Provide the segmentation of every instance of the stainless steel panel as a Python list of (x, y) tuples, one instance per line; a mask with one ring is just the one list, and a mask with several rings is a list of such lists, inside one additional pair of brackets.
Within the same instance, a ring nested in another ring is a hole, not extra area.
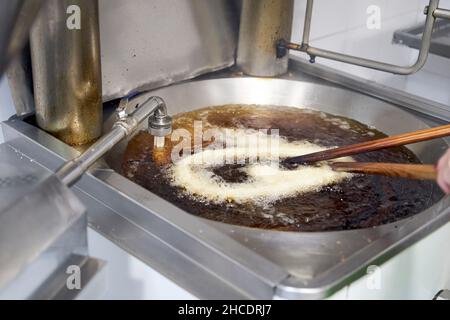
[(106, 101), (133, 93), (159, 87), (233, 65), (237, 38), (238, 11), (235, 1), (223, 0), (136, 0), (132, 1), (120, 0), (100, 0), (100, 19), (103, 85), (103, 100)]
[[(122, 154), (126, 145), (126, 140), (106, 155), (107, 164), (99, 162), (97, 167), (83, 177), (76, 187), (84, 202), (92, 210), (89, 217), (91, 226), (117, 244), (200, 297), (266, 297), (276, 295), (289, 298), (312, 298), (325, 297), (364, 274), (365, 267), (374, 262), (381, 263), (443, 225), (450, 220), (450, 197), (442, 197), (437, 188), (429, 195), (431, 208), (409, 219), (371, 229), (333, 232), (298, 233), (258, 230), (226, 225), (198, 218), (179, 209), (118, 174)], [(391, 134), (427, 127), (423, 121), (391, 104), (305, 75), (294, 69), (282, 79), (232, 78), (190, 82), (154, 91), (166, 100), (170, 112), (175, 113), (208, 106), (232, 103), (249, 103), (312, 107), (332, 113), (351, 117)], [(8, 142), (51, 170), (55, 170), (64, 159), (72, 155), (72, 149), (19, 119), (12, 119), (2, 125)], [(410, 146), (423, 161), (433, 163), (448, 146), (442, 139)], [(114, 121), (107, 120), (106, 128)]]

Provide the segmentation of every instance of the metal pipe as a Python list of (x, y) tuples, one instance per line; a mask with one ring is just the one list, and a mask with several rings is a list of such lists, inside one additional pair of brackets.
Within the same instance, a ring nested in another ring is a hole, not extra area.
[(6, 1), (0, 1), (0, 77), (2, 76), (7, 66), (11, 61), (20, 51), (26, 43), (29, 37), (29, 32), (32, 24), (44, 1), (42, 0), (8, 0)]
[[(153, 113), (164, 114), (167, 110), (164, 101), (158, 97), (151, 97), (140, 105), (134, 112), (129, 115), (123, 112), (125, 109), (123, 103), (119, 107), (118, 120), (113, 126), (112, 130), (97, 141), (87, 150), (79, 156), (65, 163), (61, 168), (57, 170), (56, 174), (63, 183), (70, 186), (77, 182), (77, 181), (87, 169), (124, 138), (128, 136), (137, 129), (140, 123), (141, 123)], [(171, 128), (171, 121), (170, 123), (170, 130)]]
[(270, 77), (280, 75), (286, 73), (288, 68), (288, 57), (277, 58), (277, 43), (281, 38), (290, 39), (292, 27), (294, 0), (244, 0), (242, 8), (239, 38), (237, 57), (237, 64), (247, 75)]
[[(320, 57), (333, 60), (360, 66), (401, 75), (408, 75), (419, 71), (424, 65), (426, 63), (431, 43), (432, 33), (435, 20), (435, 13), (439, 4), (439, 0), (430, 0), (429, 6), (426, 12), (427, 16), (423, 33), (421, 46), (417, 60), (412, 66), (400, 66), (362, 58), (313, 47), (309, 46), (309, 41), (310, 25), (312, 17), (313, 0), (308, 0), (305, 18), (305, 28), (303, 36), (303, 39), (308, 42), (298, 45), (282, 41), (278, 43), (278, 52), (283, 52), (283, 46), (286, 48), (306, 52), (311, 58), (311, 62), (315, 62), (315, 57)], [(448, 14), (446, 10), (438, 9), (437, 11), (438, 15), (444, 15)]]
[(310, 45), (309, 44), (310, 35), (312, 18), (313, 6), (313, 1), (311, 0), (307, 0), (307, 2), (305, 16), (304, 28), (303, 32), (302, 45), (306, 46)]
[(450, 10), (448, 10), (444, 9), (438, 8), (434, 10), (433, 15), (435, 18), (450, 19)]
[(41, 12), (31, 32), (31, 46), (35, 101), (37, 125), (70, 145), (80, 145), (93, 141), (101, 135), (102, 127), (102, 94), (98, 8), (98, 0), (49, 0)]

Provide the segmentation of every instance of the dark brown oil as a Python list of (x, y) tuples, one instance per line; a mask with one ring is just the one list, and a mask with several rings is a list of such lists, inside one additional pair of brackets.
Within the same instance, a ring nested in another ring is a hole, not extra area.
[[(190, 213), (201, 217), (226, 223), (250, 227), (288, 231), (312, 231), (343, 230), (373, 227), (409, 217), (422, 211), (431, 205), (436, 199), (434, 183), (429, 181), (420, 181), (371, 175), (356, 175), (350, 180), (323, 188), (317, 192), (311, 192), (280, 200), (269, 206), (252, 203), (241, 204), (235, 203), (217, 204), (200, 201), (184, 194), (182, 189), (171, 185), (164, 168), (170, 161), (171, 142), (167, 139), (165, 151), (153, 152), (153, 137), (145, 132), (140, 132), (129, 143), (123, 161), (123, 174), (138, 184)], [(192, 132), (193, 120), (202, 120), (208, 123), (203, 128), (216, 127), (263, 129), (279, 129), (280, 135), (285, 137), (290, 141), (306, 140), (326, 147), (346, 145), (386, 137), (383, 133), (350, 119), (317, 112), (305, 111), (297, 108), (256, 106), (229, 105), (204, 109), (177, 115), (174, 119), (174, 129), (184, 128)], [(419, 159), (407, 148), (399, 147), (354, 156), (356, 161), (372, 162), (420, 163)], [(213, 169), (215, 173), (230, 182), (240, 182), (246, 179), (238, 169), (242, 165), (228, 165)], [(342, 119), (349, 125), (341, 126)]]

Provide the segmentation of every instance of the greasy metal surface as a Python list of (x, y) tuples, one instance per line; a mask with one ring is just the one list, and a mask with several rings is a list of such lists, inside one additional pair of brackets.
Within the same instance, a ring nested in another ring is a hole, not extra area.
[(245, 74), (256, 76), (277, 76), (287, 72), (288, 64), (288, 57), (277, 58), (276, 44), (279, 39), (290, 39), (292, 27), (294, 2), (293, 0), (244, 0), (242, 8), (237, 56), (237, 64)]
[(9, 0), (0, 2), (0, 76), (2, 75), (9, 62), (13, 59), (15, 55), (19, 53), (28, 40), (30, 28), (44, 1), (42, 0)]
[[(200, 217), (231, 224), (263, 229), (283, 231), (324, 231), (368, 228), (400, 220), (421, 212), (431, 205), (443, 195), (436, 191), (435, 182), (393, 178), (373, 175), (362, 175), (306, 193), (283, 197), (272, 203), (252, 200), (241, 202), (231, 201), (215, 203), (209, 199), (190, 195), (180, 187), (173, 186), (170, 168), (173, 164), (171, 155), (180, 141), (167, 141), (165, 148), (154, 150), (154, 138), (145, 131), (141, 131), (131, 140), (123, 157), (122, 174), (143, 187), (176, 205), (185, 211)], [(353, 120), (328, 114), (278, 106), (226, 105), (197, 110), (176, 115), (174, 119), (174, 131), (186, 130), (194, 137), (194, 123), (201, 121), (203, 134), (214, 127), (217, 131), (224, 128), (232, 129), (241, 128), (259, 130), (278, 129), (281, 137), (290, 141), (307, 141), (327, 147), (341, 146), (386, 137), (381, 133)], [(418, 159), (405, 147), (398, 147), (352, 156), (357, 162), (382, 162), (419, 163)], [(251, 183), (250, 179), (245, 172), (246, 164), (226, 164), (206, 165), (208, 172), (213, 172), (213, 177), (229, 185)], [(207, 147), (210, 141), (195, 142), (195, 137), (191, 142), (191, 150), (197, 150), (201, 147)]]
[(201, 74), (224, 68), (233, 65), (237, 39), (239, 15), (238, 1), (231, 0), (135, 0), (131, 1), (121, 0), (100, 0), (100, 29), (102, 54), (103, 100), (106, 101), (123, 97), (129, 94), (166, 85), (195, 77)]
[[(31, 44), (34, 90), (37, 123), (42, 128), (70, 145), (81, 145), (94, 140), (101, 135), (102, 118), (101, 91), (100, 49), (98, 13), (98, 1), (84, 0), (49, 0), (43, 8), (31, 32)], [(76, 30), (69, 29), (66, 22), (68, 17), (66, 12), (70, 5), (77, 5), (80, 9), (82, 14), (80, 29)]]
[[(417, 118), (385, 102), (332, 86), (307, 82), (276, 79), (235, 78), (191, 82), (151, 92), (164, 98), (171, 113), (177, 113), (215, 105), (234, 104), (263, 104), (299, 107), (303, 106), (354, 119), (371, 126), (389, 135), (425, 128), (426, 124)], [(406, 219), (397, 223), (370, 229), (334, 232), (300, 233), (257, 230), (214, 222), (209, 222), (227, 234), (286, 269), (297, 279), (302, 279), (304, 286), (314, 286), (314, 279), (327, 275), (327, 281), (331, 282), (342, 276), (343, 269), (348, 273), (354, 272), (356, 267), (345, 263), (354, 254), (360, 251), (365, 252), (367, 260), (374, 257), (382, 251), (364, 251), (364, 248), (384, 235), (393, 233), (401, 239), (402, 235), (395, 231), (411, 220)], [(409, 148), (425, 163), (434, 163), (447, 147), (443, 140), (436, 140), (412, 145)], [(116, 171), (120, 173), (121, 158), (128, 142), (124, 141), (107, 155), (106, 160)], [(413, 219), (422, 219), (436, 209), (419, 214)], [(340, 272), (327, 273), (330, 269), (339, 266)], [(434, 206), (442, 209), (442, 202)], [(299, 76), (292, 74), (289, 78), (294, 79)], [(358, 267), (364, 263), (362, 259)], [(449, 202), (446, 197), (444, 203)]]
[[(445, 198), (428, 210), (400, 222), (370, 229), (333, 232), (304, 233), (263, 231), (228, 225), (197, 218), (181, 210), (99, 163), (97, 167), (83, 177), (76, 187), (77, 193), (88, 207), (91, 226), (112, 241), (199, 297), (272, 297), (275, 289), (276, 296), (291, 298), (324, 298), (364, 274), (365, 267), (373, 263), (380, 264), (448, 222), (450, 218), (449, 197)], [(389, 135), (426, 127), (422, 121), (389, 103), (339, 87), (300, 73), (294, 69), (285, 78), (290, 80), (239, 78), (186, 83), (156, 91), (165, 98), (170, 114), (215, 105), (234, 103), (296, 106), (303, 105), (350, 117), (376, 127)], [(12, 119), (2, 125), (5, 137), (9, 144), (24, 151), (43, 166), (55, 171), (64, 160), (74, 156), (75, 151), (37, 128), (17, 119)], [(432, 163), (448, 146), (441, 140), (411, 145), (412, 150), (426, 163)], [(106, 159), (112, 169), (119, 169), (127, 142), (123, 142), (108, 154)], [(383, 91), (365, 84), (374, 95), (382, 95)], [(446, 254), (445, 248), (439, 248), (434, 254)], [(433, 108), (428, 103), (422, 103), (422, 110)], [(115, 121), (107, 118), (106, 129)], [(415, 97), (409, 97), (407, 101), (412, 102)]]
[(30, 47), (28, 44), (21, 52), (17, 54), (10, 64), (6, 74), (14, 105), (16, 112), (19, 116), (32, 113), (34, 109), (33, 85), (31, 64)]

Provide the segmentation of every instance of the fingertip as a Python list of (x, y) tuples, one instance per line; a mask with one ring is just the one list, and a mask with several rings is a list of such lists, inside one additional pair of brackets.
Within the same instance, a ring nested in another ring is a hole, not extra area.
[(448, 194), (450, 193), (450, 189), (449, 187), (442, 178), (441, 176), (438, 176), (437, 181), (437, 183), (441, 189), (444, 193)]

